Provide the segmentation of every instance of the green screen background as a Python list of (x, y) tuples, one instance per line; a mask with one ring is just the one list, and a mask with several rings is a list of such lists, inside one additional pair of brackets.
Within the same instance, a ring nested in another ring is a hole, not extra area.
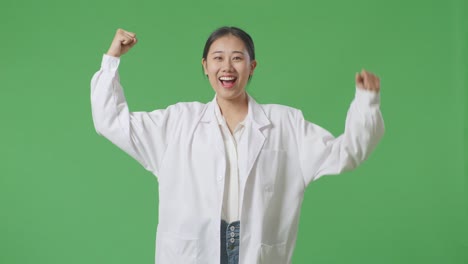
[(387, 132), (373, 155), (355, 171), (323, 178), (311, 184), (305, 194), (293, 263), (468, 263), (468, 184), (466, 168), (467, 130), (467, 29), (468, 24), (467, 1), (291, 1), (272, 2), (262, 1), (106, 1), (2, 0), (0, 10), (1, 47), (0, 68), (1, 127), (0, 136), (0, 264), (153, 263), (158, 200), (158, 184), (156, 178), (123, 152), (95, 132), (90, 110), (90, 81), (110, 43), (117, 27), (136, 32), (139, 39), (137, 46), (121, 59), (120, 75), (131, 111), (149, 111), (181, 101), (210, 101), (215, 94), (202, 73), (200, 61), (205, 40), (214, 29), (223, 25), (239, 26), (251, 34), (256, 44), (258, 66), (248, 90), (259, 103), (278, 103), (300, 108), (308, 120), (325, 128), (336, 135), (342, 134), (347, 109), (354, 95), (354, 73), (364, 68), (379, 75), (382, 83), (382, 109)]

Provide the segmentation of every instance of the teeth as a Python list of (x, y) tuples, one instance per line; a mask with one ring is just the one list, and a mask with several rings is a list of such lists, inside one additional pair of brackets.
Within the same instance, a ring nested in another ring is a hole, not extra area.
[(233, 77), (221, 77), (218, 79), (225, 81), (231, 81), (237, 78)]

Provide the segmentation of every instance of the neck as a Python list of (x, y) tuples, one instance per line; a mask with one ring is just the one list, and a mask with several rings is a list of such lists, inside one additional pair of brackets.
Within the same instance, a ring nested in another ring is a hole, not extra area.
[(217, 97), (217, 102), (220, 108), (221, 112), (225, 119), (230, 120), (241, 122), (244, 119), (248, 112), (248, 98), (247, 93), (244, 92), (242, 95), (234, 99), (228, 100)]

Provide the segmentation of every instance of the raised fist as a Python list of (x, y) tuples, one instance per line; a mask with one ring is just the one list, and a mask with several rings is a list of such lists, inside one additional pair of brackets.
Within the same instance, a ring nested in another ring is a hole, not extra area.
[(374, 91), (379, 93), (380, 89), (380, 81), (379, 77), (378, 77), (372, 73), (362, 69), (361, 73), (356, 73), (356, 78), (355, 76), (356, 82), (356, 86), (361, 89)]
[(122, 29), (118, 29), (115, 35), (111, 45), (107, 53), (107, 55), (113, 56), (115, 57), (119, 57), (127, 52), (137, 43), (136, 34), (131, 32), (126, 31)]

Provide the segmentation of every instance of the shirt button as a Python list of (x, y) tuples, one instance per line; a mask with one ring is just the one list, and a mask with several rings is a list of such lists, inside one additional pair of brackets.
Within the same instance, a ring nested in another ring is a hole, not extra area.
[(232, 232), (230, 233), (231, 237), (234, 237), (236, 235), (234, 234), (236, 233)]
[(230, 240), (231, 243), (234, 243), (235, 241), (234, 237), (233, 239), (232, 237)]
[(231, 231), (234, 231), (235, 229), (234, 225), (233, 227), (232, 225), (230, 228)]

